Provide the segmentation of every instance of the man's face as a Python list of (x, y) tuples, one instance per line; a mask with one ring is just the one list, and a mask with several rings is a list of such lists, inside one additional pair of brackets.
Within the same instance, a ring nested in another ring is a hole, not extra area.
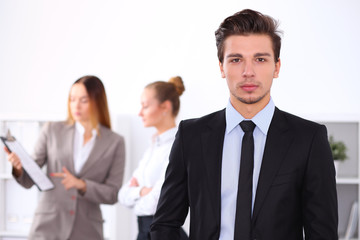
[(276, 64), (274, 60), (274, 54), (270, 37), (266, 35), (255, 34), (251, 35), (245, 36), (234, 35), (227, 38), (224, 43), (224, 58), (223, 63), (220, 63), (220, 69), (223, 78), (226, 78), (230, 94), (230, 100), (233, 105), (244, 104), (257, 104), (265, 106), (268, 102), (270, 98), (270, 91), (273, 79), (278, 77), (278, 75), (280, 68), (280, 59)]

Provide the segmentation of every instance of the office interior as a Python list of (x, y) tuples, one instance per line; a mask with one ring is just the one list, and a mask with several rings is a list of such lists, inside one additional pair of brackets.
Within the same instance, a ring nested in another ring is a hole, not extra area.
[[(65, 120), (67, 115), (67, 98), (72, 83), (80, 77), (89, 74), (98, 76), (105, 84), (114, 131), (124, 136), (126, 141), (126, 165), (124, 182), (130, 177), (155, 131), (153, 128), (144, 128), (138, 114), (140, 107), (140, 95), (145, 85), (156, 80), (165, 80), (178, 75), (183, 78), (186, 90), (181, 97), (181, 109), (176, 121), (198, 117), (224, 108), (228, 102), (229, 94), (225, 79), (221, 78), (215, 43), (214, 32), (225, 17), (246, 8), (254, 9), (278, 19), (282, 30), (281, 67), (279, 78), (274, 79), (271, 95), (278, 108), (311, 120), (323, 123), (327, 126), (330, 134), (346, 143), (349, 151), (349, 159), (341, 163), (338, 170), (339, 220), (339, 231), (341, 239), (359, 239), (359, 209), (355, 207), (360, 197), (360, 166), (359, 162), (360, 132), (360, 80), (358, 75), (360, 50), (360, 30), (357, 26), (360, 21), (360, 2), (356, 0), (303, 1), (227, 0), (172, 1), (164, 0), (140, 1), (110, 0), (51, 1), (41, 0), (26, 1), (20, 0), (1, 0), (0, 5), (0, 136), (4, 135), (9, 127), (21, 139), (24, 146), (30, 153), (39, 130), (44, 122)], [(0, 152), (0, 240), (25, 239), (35, 209), (38, 191), (35, 187), (29, 190), (22, 189), (10, 176), (10, 167), (4, 152)], [(131, 210), (118, 204), (102, 206), (105, 221), (104, 228), (106, 240), (135, 239), (137, 232), (136, 218)], [(351, 230), (352, 234), (345, 235)]]

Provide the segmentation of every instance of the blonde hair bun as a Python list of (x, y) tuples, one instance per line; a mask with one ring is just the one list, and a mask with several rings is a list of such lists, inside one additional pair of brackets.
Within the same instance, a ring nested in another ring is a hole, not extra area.
[(177, 92), (179, 96), (181, 96), (185, 90), (184, 84), (182, 78), (179, 76), (175, 76), (177, 77), (173, 77), (168, 80), (168, 82), (174, 84)]

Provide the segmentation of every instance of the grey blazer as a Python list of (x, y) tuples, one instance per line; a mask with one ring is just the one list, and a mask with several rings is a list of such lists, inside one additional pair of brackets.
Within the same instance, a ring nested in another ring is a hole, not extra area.
[[(55, 186), (54, 189), (44, 192), (40, 192), (39, 202), (37, 207), (28, 239), (45, 240), (54, 240), (79, 239), (96, 240), (103, 239), (103, 220), (100, 208), (100, 204), (113, 204), (117, 202), (118, 191), (122, 184), (124, 170), (125, 154), (124, 139), (120, 136), (109, 129), (100, 125), (100, 134), (96, 138), (94, 147), (81, 171), (77, 176), (86, 182), (87, 189), (84, 195), (80, 194), (76, 189), (65, 190), (60, 178), (51, 178)], [(73, 142), (75, 127), (64, 122), (54, 122), (45, 124), (36, 145), (33, 157), (39, 166), (47, 166), (47, 176), (54, 172), (61, 172), (64, 165), (68, 170), (74, 174), (73, 151)], [(34, 184), (25, 171), (16, 181), (26, 188), (30, 188)]]

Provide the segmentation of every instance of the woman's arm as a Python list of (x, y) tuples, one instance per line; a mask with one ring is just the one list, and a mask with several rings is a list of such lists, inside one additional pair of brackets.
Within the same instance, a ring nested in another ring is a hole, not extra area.
[(134, 207), (137, 202), (140, 198), (141, 197), (141, 193), (140, 193), (144, 186), (143, 187), (143, 182), (144, 182), (142, 177), (144, 173), (145, 170), (146, 172), (146, 167), (149, 157), (151, 153), (151, 149), (149, 147), (145, 152), (140, 161), (139, 164), (135, 170), (132, 175), (132, 178), (125, 184), (121, 187), (119, 194), (119, 200), (121, 204), (125, 206), (130, 208)]
[[(34, 155), (33, 153), (32, 157), (37, 164), (41, 167), (47, 162), (48, 153), (47, 152), (47, 141), (51, 125), (50, 121), (44, 125), (44, 126), (41, 131), (39, 137), (35, 146)], [(13, 167), (13, 175), (16, 181), (23, 186), (23, 187), (28, 188), (32, 187), (34, 184), (33, 180), (32, 180), (26, 172), (27, 171), (17, 169)]]
[[(139, 202), (139, 204), (134, 208), (139, 212), (145, 213), (149, 215), (154, 215), (158, 202), (160, 196), (161, 188), (164, 182), (166, 169), (168, 165), (168, 155), (170, 154), (165, 154), (166, 158), (164, 161), (160, 171), (158, 175), (159, 177), (155, 184), (149, 189), (148, 190), (147, 194), (140, 197)], [(142, 188), (140, 192), (141, 193), (144, 188)]]
[(119, 194), (119, 200), (121, 204), (129, 208), (134, 207), (134, 206), (139, 198), (140, 198), (140, 192), (142, 187), (140, 187), (140, 186), (137, 179), (134, 177), (132, 177), (128, 182), (121, 187)]
[(7, 158), (8, 160), (11, 164), (13, 168), (12, 171), (13, 176), (16, 178), (20, 177), (23, 173), (23, 168), (20, 160), (16, 153), (12, 152), (9, 151), (7, 147), (4, 147), (4, 149), (7, 154)]

